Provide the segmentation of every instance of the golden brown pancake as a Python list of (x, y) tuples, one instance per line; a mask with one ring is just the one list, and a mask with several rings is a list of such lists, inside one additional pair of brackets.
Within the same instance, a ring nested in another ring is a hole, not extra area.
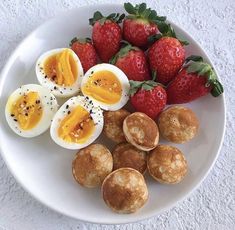
[(78, 151), (72, 164), (72, 172), (75, 179), (79, 184), (85, 187), (90, 187), (88, 188), (96, 187), (102, 184), (103, 181), (108, 174), (112, 172), (113, 165), (113, 161), (112, 156), (109, 150), (104, 146), (100, 144), (91, 144), (85, 148)]
[(153, 120), (145, 114), (140, 112), (135, 112), (126, 117), (123, 123), (123, 130), (127, 141), (133, 145), (137, 148), (144, 151), (148, 151), (155, 148), (157, 146), (159, 139), (159, 133), (157, 125), (154, 120)]
[(199, 122), (194, 112), (191, 110), (182, 106), (172, 106), (167, 109), (160, 114), (158, 122), (160, 132), (163, 137), (168, 140), (175, 143), (184, 143), (190, 140), (195, 137), (198, 131), (199, 127)]
[(147, 166), (147, 159), (146, 152), (143, 151), (138, 149), (134, 146), (129, 143), (122, 143), (117, 145), (112, 153), (113, 157), (113, 169), (115, 170), (121, 168), (130, 167), (128, 168), (133, 168), (137, 170), (141, 173), (143, 174), (146, 170)]
[(113, 141), (117, 143), (125, 142), (126, 141), (125, 138), (123, 131), (123, 122), (126, 117), (130, 114), (127, 110), (123, 109), (119, 109), (121, 110), (113, 111), (108, 111), (104, 112), (104, 131), (105, 135)]
[(175, 147), (166, 145), (158, 145), (155, 149), (150, 152), (147, 159), (147, 164), (148, 170), (151, 176), (156, 180), (161, 183), (172, 184), (178, 183), (183, 179), (187, 172), (187, 162), (183, 154), (180, 150)]
[(135, 212), (143, 206), (146, 202), (148, 198), (148, 190), (144, 179), (141, 173), (134, 169), (128, 168), (121, 168), (114, 171), (106, 177), (102, 185), (102, 190), (103, 198), (106, 204), (114, 211), (120, 213), (131, 213)]

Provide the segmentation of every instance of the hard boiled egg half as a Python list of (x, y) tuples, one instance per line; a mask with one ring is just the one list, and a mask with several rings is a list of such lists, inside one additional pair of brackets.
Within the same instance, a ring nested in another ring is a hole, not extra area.
[(127, 102), (129, 98), (128, 94), (130, 86), (128, 79), (124, 72), (117, 67), (113, 65), (109, 64), (98, 64), (89, 69), (86, 73), (82, 79), (81, 88), (83, 95), (87, 96), (97, 103), (102, 109), (114, 111), (119, 109), (123, 107)]
[(76, 96), (78, 97), (73, 97), (63, 104), (54, 117), (53, 120), (50, 131), (52, 139), (60, 146), (69, 149), (80, 149), (85, 147), (92, 143), (99, 136), (102, 131), (103, 127), (103, 114), (101, 109), (91, 100), (87, 97), (81, 96)]
[(39, 85), (33, 84), (29, 84), (22, 86), (13, 92), (8, 99), (5, 109), (5, 113), (6, 119), (11, 129), (17, 134), (23, 137), (33, 137), (37, 136), (46, 131), (49, 127), (51, 123), (52, 119), (56, 112), (58, 108), (57, 101), (53, 94), (51, 94), (49, 90)]
[(80, 61), (74, 51), (68, 48), (58, 48), (60, 49), (55, 49), (48, 51), (40, 56), (36, 64), (36, 72), (37, 78), (39, 82), (42, 86), (47, 87), (55, 96), (60, 97), (70, 97), (76, 95), (80, 90), (81, 77), (83, 76), (83, 69)]

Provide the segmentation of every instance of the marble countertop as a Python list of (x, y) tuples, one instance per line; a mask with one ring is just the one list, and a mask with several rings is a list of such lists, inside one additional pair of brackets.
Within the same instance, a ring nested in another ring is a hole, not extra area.
[[(228, 230), (235, 229), (235, 142), (233, 136), (235, 132), (235, 15), (235, 1), (231, 0), (193, 0), (170, 0), (166, 1), (162, 0), (150, 0), (146, 1), (149, 6), (155, 8), (161, 15), (165, 15), (171, 20), (183, 28), (191, 34), (207, 52), (216, 66), (223, 81), (226, 93), (227, 115), (227, 128), (223, 146), (217, 161), (214, 167), (205, 180), (187, 199), (179, 203), (173, 208), (159, 215), (144, 221), (138, 223), (122, 225), (98, 225), (80, 222), (57, 213), (49, 209), (38, 202), (22, 189), (9, 172), (1, 157), (0, 158), (0, 229), (9, 230), (81, 230), (94, 229), (98, 230), (103, 229), (111, 230), (126, 229), (168, 229), (197, 229)], [(96, 3), (117, 2), (113, 0), (17, 0), (0, 0), (0, 68), (1, 70), (10, 54), (21, 40), (30, 32), (43, 22), (63, 11), (84, 5), (91, 5)], [(137, 4), (140, 1), (130, 1)], [(121, 4), (125, 1), (119, 1)]]

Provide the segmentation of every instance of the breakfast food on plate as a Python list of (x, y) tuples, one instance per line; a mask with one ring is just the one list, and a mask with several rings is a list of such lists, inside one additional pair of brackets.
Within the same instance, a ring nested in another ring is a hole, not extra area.
[(188, 166), (187, 167), (187, 162), (183, 154), (180, 150), (175, 147), (166, 145), (158, 145), (155, 149), (150, 152), (147, 159), (147, 164), (148, 170), (151, 176), (160, 183), (173, 184), (179, 183), (184, 177), (186, 175)]
[(108, 62), (112, 56), (116, 54), (119, 50), (120, 48), (120, 44), (122, 37), (122, 32), (121, 27), (117, 24), (121, 23), (122, 19), (126, 16), (124, 14), (120, 15), (115, 13), (111, 14), (106, 17), (105, 17), (98, 11), (96, 11), (93, 16), (94, 17), (89, 19), (89, 23), (93, 26), (92, 33), (92, 37), (93, 43), (98, 54), (100, 58), (103, 62)]
[(148, 80), (150, 81), (130, 81), (130, 87), (131, 103), (135, 109), (137, 111), (142, 112), (146, 114), (153, 119), (155, 119), (158, 115), (164, 108), (166, 104), (167, 100), (167, 97), (166, 92), (162, 85), (157, 83), (152, 80)]
[(98, 62), (98, 60), (96, 52), (94, 47), (91, 41), (92, 40), (88, 38), (82, 39), (80, 39), (76, 37), (71, 40), (70, 45), (71, 48), (76, 54), (79, 58), (83, 68), (84, 72), (85, 72), (93, 66), (97, 64)]
[(150, 75), (149, 68), (146, 56), (144, 52), (142, 50), (127, 43), (124, 47), (122, 47), (118, 53), (110, 60), (110, 63), (115, 65), (123, 71), (127, 76), (129, 80), (133, 80), (140, 81), (148, 80), (150, 79)]
[(104, 132), (107, 137), (113, 141), (117, 143), (125, 142), (126, 141), (125, 136), (123, 132), (123, 122), (125, 118), (131, 113), (124, 109), (118, 109), (120, 110), (112, 111), (105, 111), (104, 114)]
[(158, 122), (160, 133), (164, 138), (172, 142), (179, 143), (183, 143), (188, 141), (195, 137), (195, 136), (198, 132), (199, 126), (199, 122), (197, 118), (195, 113), (190, 109), (182, 106), (173, 106), (168, 108), (161, 113), (159, 117)]
[(73, 50), (66, 48), (58, 48), (60, 49), (55, 49), (48, 51), (40, 56), (36, 64), (36, 72), (37, 78), (40, 84), (45, 87), (49, 89), (55, 96), (60, 97), (70, 97), (78, 93), (80, 90), (81, 77), (83, 76), (83, 70), (82, 66), (78, 57)]
[(129, 82), (127, 76), (117, 67), (113, 65), (109, 64), (98, 64), (87, 71), (82, 80), (81, 88), (83, 95), (87, 96), (97, 103), (102, 109), (114, 111), (119, 109), (123, 107), (127, 102), (129, 98), (128, 94), (129, 92)]
[(46, 131), (49, 127), (52, 119), (58, 108), (57, 101), (53, 94), (51, 94), (49, 90), (39, 85), (33, 84), (27, 84), (29, 85), (24, 85), (15, 90), (9, 97), (5, 109), (5, 114), (8, 124), (13, 131), (17, 134), (23, 137), (34, 137), (39, 135)]
[[(40, 56), (36, 63), (36, 77), (41, 85), (30, 84), (22, 86), (12, 93), (8, 99), (5, 110), (6, 119), (11, 129), (17, 134), (23, 137), (35, 137), (46, 131), (50, 126), (50, 135), (54, 142), (63, 148), (79, 150), (72, 163), (72, 175), (80, 185), (90, 188), (101, 185), (102, 195), (105, 202), (113, 211), (120, 213), (133, 213), (142, 207), (148, 199), (148, 190), (143, 175), (147, 169), (152, 177), (161, 183), (172, 184), (178, 183), (185, 177), (188, 168), (186, 160), (182, 152), (177, 148), (166, 145), (158, 145), (159, 139), (159, 132), (166, 140), (176, 143), (184, 143), (195, 137), (199, 129), (199, 122), (194, 112), (182, 106), (172, 106), (163, 111), (167, 103), (174, 104), (190, 102), (209, 93), (216, 97), (223, 93), (223, 89), (211, 65), (204, 62), (201, 56), (192, 55), (185, 59), (185, 47), (188, 43), (177, 38), (174, 29), (166, 21), (166, 17), (158, 16), (155, 10), (148, 8), (145, 2), (134, 6), (130, 3), (125, 3), (124, 7), (129, 15), (113, 13), (105, 17), (97, 10), (89, 20), (89, 24), (93, 26), (91, 37), (83, 39), (75, 38), (70, 41), (70, 48), (60, 48), (47, 51)], [(111, 154), (108, 148), (103, 145), (107, 140), (103, 137), (98, 140), (99, 143), (92, 143), (98, 138), (102, 131), (111, 140), (117, 144)], [(69, 98), (59, 109), (55, 96)], [(127, 104), (129, 99), (135, 112), (131, 113), (122, 108)], [(152, 119), (158, 119), (158, 124)], [(124, 20), (123, 25), (118, 25)]]
[(138, 149), (129, 143), (121, 143), (116, 146), (112, 153), (113, 159), (113, 169), (115, 170), (121, 168), (125, 168), (125, 167), (137, 169), (136, 170), (143, 174), (146, 170), (147, 166), (147, 153), (143, 151)]
[(123, 123), (123, 129), (126, 140), (137, 148), (144, 151), (148, 151), (155, 148), (157, 146), (159, 139), (159, 133), (157, 125), (152, 119), (145, 114), (139, 112), (135, 112), (126, 117)]
[(100, 134), (103, 128), (103, 117), (102, 110), (92, 101), (88, 97), (80, 96), (71, 98), (62, 105), (55, 115), (52, 122), (50, 132), (52, 138), (56, 143), (62, 147), (69, 149), (80, 149), (85, 147), (92, 143)]
[(100, 144), (92, 144), (78, 151), (72, 163), (72, 173), (76, 181), (81, 185), (85, 187), (92, 188), (101, 185), (106, 176), (112, 172), (113, 165), (113, 161), (112, 156), (109, 150), (104, 146)]
[(150, 8), (147, 8), (146, 3), (138, 4), (134, 7), (131, 3), (124, 3), (124, 6), (125, 10), (130, 14), (124, 19), (123, 26), (123, 36), (125, 40), (126, 40), (132, 44), (139, 47), (146, 48), (149, 43), (148, 40), (149, 37), (158, 33), (157, 23), (159, 22), (160, 23), (165, 21), (167, 17), (162, 17), (158, 16), (155, 10), (151, 10)]
[(173, 104), (186, 103), (194, 100), (211, 92), (214, 97), (216, 97), (223, 93), (223, 87), (218, 80), (215, 72), (211, 66), (203, 61), (203, 57), (192, 55), (185, 60), (190, 63), (182, 69), (180, 71), (176, 76), (173, 81), (169, 84), (166, 91), (167, 93), (167, 104)]
[(148, 198), (148, 190), (144, 179), (141, 173), (134, 169), (128, 168), (121, 168), (114, 171), (105, 178), (102, 185), (102, 192), (103, 198), (107, 206), (108, 206), (114, 211), (120, 213), (131, 213), (135, 212), (143, 206), (146, 202)]
[(162, 84), (167, 85), (175, 76), (181, 68), (184, 62), (185, 58), (185, 50), (183, 46), (183, 42), (177, 39), (174, 31), (168, 23), (168, 30), (163, 32), (165, 32), (161, 38), (157, 37), (158, 39), (150, 48), (148, 52), (148, 55), (151, 71), (155, 71), (157, 75), (157, 81)]

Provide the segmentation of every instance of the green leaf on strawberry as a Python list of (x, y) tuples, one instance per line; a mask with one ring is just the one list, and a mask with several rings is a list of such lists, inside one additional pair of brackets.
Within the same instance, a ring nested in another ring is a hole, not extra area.
[(117, 54), (112, 57), (109, 62), (111, 64), (115, 65), (116, 61), (120, 58), (125, 56), (129, 51), (134, 50), (141, 50), (137, 47), (133, 46), (129, 43), (125, 41), (120, 42), (124, 45)]
[(213, 87), (211, 91), (212, 96), (216, 97), (220, 95), (224, 92), (222, 84), (217, 80), (215, 80)]
[(152, 90), (155, 86), (159, 85), (163, 86), (162, 85), (152, 80), (144, 81), (135, 81), (131, 80), (129, 82), (130, 84), (130, 88), (129, 95), (131, 95), (131, 96), (135, 94), (139, 89), (143, 89), (149, 91), (147, 90)]
[(155, 34), (151, 36), (148, 37), (148, 41), (151, 43), (152, 43), (158, 40), (163, 37), (170, 37), (177, 38), (180, 42), (183, 45), (189, 45), (189, 42), (185, 40), (182, 40), (178, 38), (177, 37), (174, 29), (171, 25), (172, 24), (167, 23), (163, 21), (158, 22), (158, 21), (155, 20), (156, 25), (157, 23), (158, 28), (161, 33), (162, 34)]
[(81, 38), (75, 37), (70, 41), (69, 46), (71, 47), (73, 43), (77, 42), (85, 44), (86, 43), (92, 43), (92, 42), (91, 38), (86, 37), (88, 38)]
[(124, 7), (126, 11), (130, 14), (135, 14), (136, 13), (136, 9), (135, 8), (132, 4), (128, 2), (129, 3), (124, 3)]
[(93, 16), (94, 17), (89, 19), (89, 24), (93, 26), (95, 23), (95, 22), (99, 21), (102, 26), (106, 20), (110, 20), (117, 23), (121, 23), (124, 18), (125, 18), (125, 14), (121, 14), (121, 15), (118, 13), (112, 13), (106, 17), (102, 15), (99, 11), (96, 11)]
[(145, 11), (147, 7), (146, 3), (141, 3), (138, 8), (138, 12), (140, 15)]
[(185, 63), (189, 63), (187, 62), (192, 61), (198, 62), (199, 61), (203, 62), (203, 58), (200, 56), (196, 55), (192, 55), (190, 56), (185, 59)]
[(155, 22), (153, 23), (160, 21), (165, 21), (166, 19), (166, 17), (160, 16), (157, 15), (156, 11), (151, 9), (152, 8), (147, 8), (147, 7), (146, 3), (144, 3), (138, 4), (134, 6), (131, 3), (127, 2), (129, 3), (124, 3), (124, 7), (128, 14), (129, 13), (130, 15), (126, 17), (129, 18), (139, 18), (148, 20), (150, 22)]
[(208, 63), (202, 62), (203, 58), (199, 56), (190, 56), (186, 61), (194, 60), (193, 61), (193, 62), (188, 65), (187, 70), (188, 73), (197, 73), (199, 77), (200, 76), (208, 78), (207, 79), (206, 87), (207, 87), (211, 86), (212, 88), (211, 93), (215, 98), (224, 92), (222, 84), (218, 81), (216, 74), (212, 67)]

